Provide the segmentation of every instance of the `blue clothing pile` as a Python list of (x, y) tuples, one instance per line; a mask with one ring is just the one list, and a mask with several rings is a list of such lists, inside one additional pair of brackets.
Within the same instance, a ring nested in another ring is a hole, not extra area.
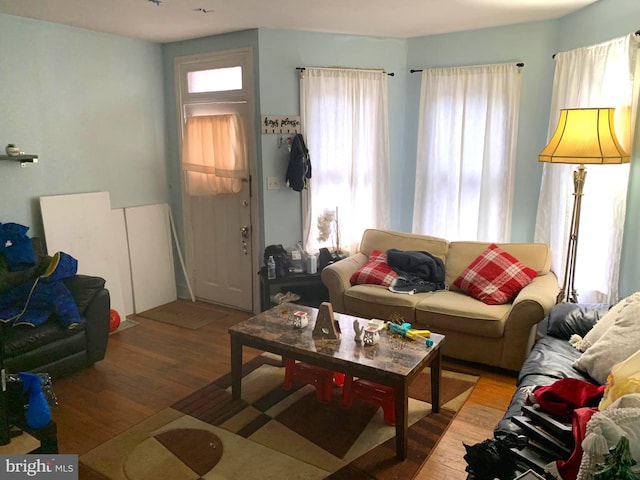
[[(17, 285), (0, 292), (0, 322), (11, 326), (24, 325), (35, 327), (41, 325), (53, 314), (63, 326), (70, 329), (80, 325), (80, 315), (74, 298), (62, 280), (77, 274), (77, 260), (70, 255), (63, 252), (57, 252), (50, 260), (45, 271), (39, 275), (35, 274)], [(0, 239), (3, 245), (0, 252), (12, 272), (24, 269), (30, 269), (35, 266), (35, 257), (30, 239), (25, 235), (28, 228), (17, 224), (0, 224)]]

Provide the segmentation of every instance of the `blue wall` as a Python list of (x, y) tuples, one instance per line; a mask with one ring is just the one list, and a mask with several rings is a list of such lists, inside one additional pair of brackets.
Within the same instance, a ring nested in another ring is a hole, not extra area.
[[(299, 115), (299, 77), (295, 67), (316, 66), (340, 66), (370, 68), (381, 68), (396, 75), (388, 78), (388, 86), (391, 163), (392, 167), (391, 192), (393, 198), (400, 194), (402, 170), (404, 162), (404, 88), (407, 74), (406, 59), (406, 40), (357, 36), (260, 29), (260, 106), (263, 115)], [(263, 177), (261, 181), (264, 187), (267, 176), (280, 176), (284, 188), (277, 190), (264, 190), (264, 214), (265, 224), (264, 237), (266, 244), (281, 243), (287, 246), (292, 246), (301, 239), (301, 194), (285, 187), (284, 182), (288, 159), (287, 148), (278, 148), (278, 135), (261, 135)], [(398, 202), (393, 201), (391, 214), (393, 221), (392, 228), (402, 229)], [(310, 151), (312, 166), (315, 152)]]
[(167, 202), (165, 114), (163, 88), (161, 46), (153, 43), (97, 33), (70, 27), (0, 14), (0, 148), (14, 142), (25, 152), (41, 155), (39, 163), (20, 168), (19, 162), (0, 161), (0, 222), (17, 222), (31, 227), (30, 236), (43, 235), (39, 196), (101, 191), (109, 192), (113, 208)]

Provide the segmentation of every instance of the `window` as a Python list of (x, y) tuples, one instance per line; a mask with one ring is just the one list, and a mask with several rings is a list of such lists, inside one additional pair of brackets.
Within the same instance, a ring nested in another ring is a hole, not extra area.
[(236, 65), (235, 67), (211, 69), (207, 70), (192, 71), (187, 73), (187, 77), (188, 93), (217, 92), (235, 90), (242, 90), (242, 67)]
[(511, 210), (520, 92), (520, 68), (513, 64), (423, 70), (422, 77), (413, 222), (413, 232), (455, 240), (508, 241), (511, 227)]
[(230, 114), (225, 115), (195, 116), (187, 118), (183, 148), (182, 160), (185, 179), (186, 193), (191, 196), (214, 195), (240, 192), (243, 180), (248, 180), (248, 164), (246, 144), (246, 135), (242, 116)]
[(181, 103), (182, 167), (184, 174), (184, 192), (191, 196), (207, 196), (239, 192), (249, 177), (250, 142), (247, 133), (252, 125), (248, 107), (251, 91), (244, 86), (250, 85), (250, 56), (246, 50), (231, 50), (207, 55), (198, 55), (176, 58), (176, 80)]
[(337, 246), (334, 239), (324, 243), (318, 240), (318, 218), (327, 210), (339, 210), (340, 248), (352, 253), (357, 251), (362, 234), (366, 228), (389, 228), (389, 160), (387, 102), (387, 75), (384, 71), (329, 68), (307, 68), (301, 72), (301, 122), (312, 165), (312, 177), (308, 189), (303, 191), (303, 240), (307, 251), (312, 252), (324, 247), (331, 249)]

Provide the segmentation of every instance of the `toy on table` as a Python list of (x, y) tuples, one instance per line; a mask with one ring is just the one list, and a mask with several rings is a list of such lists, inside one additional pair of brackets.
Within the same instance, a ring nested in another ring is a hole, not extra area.
[(389, 329), (394, 333), (398, 334), (404, 337), (406, 336), (406, 332), (410, 330), (411, 328), (411, 324), (406, 322), (399, 325), (391, 322), (388, 325)]
[(430, 337), (431, 333), (429, 330), (422, 330), (412, 329), (410, 323), (405, 322), (404, 324), (398, 325), (393, 323), (389, 323), (389, 329), (394, 333), (401, 335), (406, 338), (413, 340), (417, 340), (417, 337), (428, 338)]

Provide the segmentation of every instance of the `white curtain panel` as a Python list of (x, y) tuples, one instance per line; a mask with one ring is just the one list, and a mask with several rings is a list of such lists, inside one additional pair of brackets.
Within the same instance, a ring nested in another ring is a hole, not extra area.
[(186, 178), (187, 194), (191, 196), (209, 196), (230, 193), (238, 193), (242, 188), (242, 180), (248, 178), (248, 162), (246, 134), (242, 117), (234, 114), (208, 116), (196, 116), (187, 118), (183, 143), (182, 166)]
[[(637, 77), (634, 85), (634, 76), (639, 38), (630, 35), (603, 43), (556, 54), (556, 61), (549, 128), (549, 139), (555, 130), (561, 108), (616, 107), (615, 127), (618, 138), (626, 151), (630, 151), (637, 107)], [(617, 165), (588, 165), (582, 200), (575, 277), (575, 285), (580, 302), (616, 303), (618, 295), (619, 266), (626, 206), (629, 164)], [(577, 165), (544, 164), (534, 240), (550, 245), (552, 252), (552, 268), (562, 284), (564, 280), (564, 270), (573, 204), (573, 172)]]
[(326, 210), (339, 210), (341, 248), (351, 253), (357, 252), (363, 231), (368, 228), (390, 228), (389, 170), (389, 145), (387, 99), (387, 75), (384, 71), (331, 68), (307, 68), (300, 73), (301, 117), (302, 129), (311, 158), (312, 176), (308, 189), (303, 191), (303, 242), (307, 252), (316, 252), (320, 247), (333, 248), (332, 242), (318, 242), (317, 219)]
[(510, 235), (516, 144), (521, 86), (520, 68), (513, 64), (502, 64), (466, 67), (442, 68), (423, 70), (422, 77), (413, 222), (413, 232), (432, 235), (450, 240), (472, 240), (502, 242), (509, 241)]

